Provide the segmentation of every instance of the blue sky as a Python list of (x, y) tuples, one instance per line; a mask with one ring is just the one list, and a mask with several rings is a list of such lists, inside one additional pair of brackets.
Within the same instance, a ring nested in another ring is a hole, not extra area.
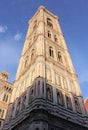
[(44, 6), (53, 13), (59, 17), (59, 20), (67, 45), (68, 48), (76, 71), (83, 95), (84, 99), (88, 96), (88, 60), (87, 56), (88, 48), (88, 0), (0, 0), (0, 72), (4, 70), (5, 70), (10, 73), (10, 76), (9, 81), (13, 82), (14, 81), (21, 52), (26, 34), (28, 26), (28, 21), (34, 14), (37, 10), (40, 5)]

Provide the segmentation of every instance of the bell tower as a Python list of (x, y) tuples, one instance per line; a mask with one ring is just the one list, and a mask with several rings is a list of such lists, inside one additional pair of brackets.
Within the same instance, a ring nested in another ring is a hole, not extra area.
[[(87, 130), (88, 127), (87, 122), (85, 117), (86, 113), (85, 107), (84, 106), (82, 94), (80, 88), (76, 74), (65, 42), (64, 37), (62, 32), (58, 21), (58, 17), (53, 14), (46, 9), (42, 6), (40, 6), (38, 10), (29, 22), (29, 25), (22, 52), (16, 76), (14, 83), (14, 87), (13, 92), (11, 98), (11, 103), (9, 107), (6, 120), (6, 124), (4, 126), (4, 130), (8, 130), (10, 127), (10, 130), (24, 130), (22, 129), (31, 130), (70, 130), (68, 129), (76, 130), (79, 128), (82, 130)], [(52, 122), (54, 118), (55, 122)], [(26, 122), (26, 127), (25, 125)]]

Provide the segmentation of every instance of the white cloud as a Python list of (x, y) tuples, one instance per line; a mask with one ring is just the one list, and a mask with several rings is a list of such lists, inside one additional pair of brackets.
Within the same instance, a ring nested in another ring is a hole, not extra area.
[(5, 33), (7, 31), (8, 27), (5, 25), (0, 25), (0, 33)]
[(16, 33), (14, 37), (15, 40), (18, 41), (21, 39), (22, 34), (20, 33)]

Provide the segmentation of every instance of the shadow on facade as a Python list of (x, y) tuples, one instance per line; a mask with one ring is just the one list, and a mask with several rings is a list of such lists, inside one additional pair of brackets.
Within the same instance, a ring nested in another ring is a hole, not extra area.
[[(88, 129), (85, 125), (87, 124), (83, 121), (87, 119), (84, 117), (83, 117), (81, 108), (79, 102), (78, 98), (74, 96), (73, 99), (73, 101), (69, 94), (65, 93), (63, 93), (62, 89), (58, 87), (56, 87), (50, 84), (42, 77), (37, 77), (34, 81), (31, 87), (30, 85), (25, 92), (11, 104), (10, 103), (9, 108), (7, 113), (6, 120), (3, 129), (4, 130), (45, 130), (70, 130), (70, 129), (74, 130), (78, 130), (78, 129), (82, 130), (86, 130)], [(75, 109), (74, 111), (72, 102), (73, 103), (74, 102)]]

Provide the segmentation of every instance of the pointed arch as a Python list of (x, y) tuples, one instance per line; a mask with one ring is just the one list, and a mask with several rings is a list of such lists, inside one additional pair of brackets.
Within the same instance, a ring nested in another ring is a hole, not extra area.
[(47, 25), (51, 28), (53, 28), (52, 20), (49, 18), (47, 18)]
[(54, 41), (57, 42), (58, 42), (57, 35), (54, 35)]
[(49, 30), (47, 33), (49, 38), (51, 38), (51, 32)]
[(57, 52), (57, 57), (59, 62), (64, 62), (62, 60), (62, 56), (60, 51)]
[(54, 52), (52, 47), (50, 45), (49, 50), (49, 55), (50, 57), (54, 57)]

